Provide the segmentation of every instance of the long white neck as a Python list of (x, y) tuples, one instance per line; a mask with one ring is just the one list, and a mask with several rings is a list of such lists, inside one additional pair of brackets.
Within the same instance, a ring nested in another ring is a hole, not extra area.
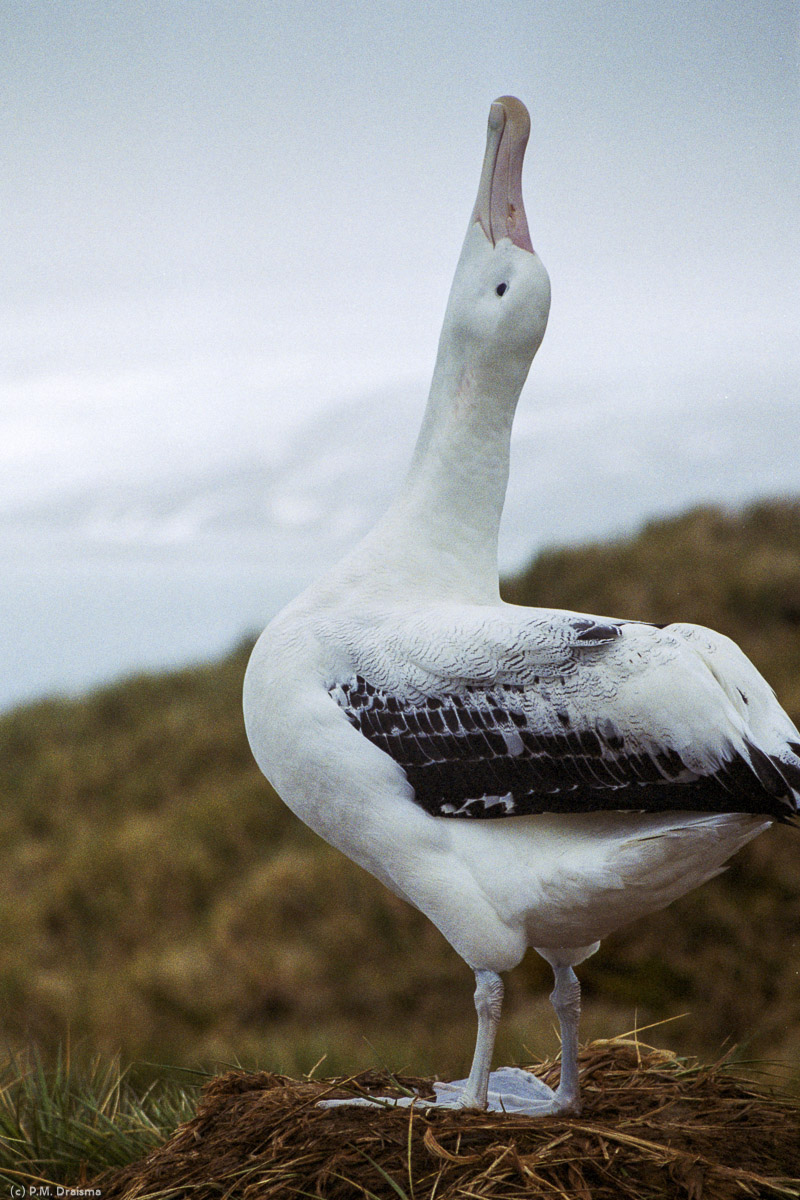
[[(549, 280), (537, 256), (504, 240), (494, 247), (477, 223), (470, 224), (446, 310), (426, 412), (408, 474), (391, 508), (342, 566), (345, 572), (377, 595), (393, 589), (407, 595), (457, 599), (478, 603), (496, 603), (499, 597), (498, 566), (498, 534), (508, 479), (511, 430), (517, 403), (534, 354), (543, 336), (549, 305)], [(508, 302), (495, 291), (498, 281), (504, 281), (510, 294)]]
[(443, 592), (495, 603), (498, 596), (498, 535), (508, 480), (510, 442), (515, 409), (524, 378), (518, 381), (518, 386), (500, 395), (492, 391), (485, 373), (457, 355), (443, 337), (422, 427), (408, 473), (395, 502), (374, 532), (375, 544), (380, 540), (396, 562), (404, 560), (411, 575)]

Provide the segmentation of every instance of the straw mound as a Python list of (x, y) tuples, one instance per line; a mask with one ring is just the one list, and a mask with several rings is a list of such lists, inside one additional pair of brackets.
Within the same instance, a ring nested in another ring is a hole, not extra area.
[[(534, 1120), (512, 1115), (426, 1110), (422, 1101), (411, 1109), (317, 1108), (322, 1096), (397, 1093), (388, 1074), (368, 1072), (347, 1080), (297, 1081), (268, 1073), (229, 1072), (207, 1084), (195, 1118), (179, 1128), (165, 1145), (139, 1162), (100, 1179), (104, 1200), (143, 1200), (146, 1196), (236, 1197), (245, 1200), (300, 1196), (335, 1198), (450, 1200), (460, 1197), (511, 1200), (520, 1197), (559, 1197), (563, 1200), (650, 1200), (655, 1197), (718, 1200), (748, 1197), (800, 1197), (800, 1106), (732, 1076), (722, 1063), (707, 1069), (630, 1041), (594, 1041), (580, 1053), (584, 1110), (580, 1117)], [(558, 1064), (547, 1062), (536, 1066), (536, 1073), (550, 1084), (557, 1082)], [(402, 1076), (396, 1082), (431, 1093), (429, 1081)]]

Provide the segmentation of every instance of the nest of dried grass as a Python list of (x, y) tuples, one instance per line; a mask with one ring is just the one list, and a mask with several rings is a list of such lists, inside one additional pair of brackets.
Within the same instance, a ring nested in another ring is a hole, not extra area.
[[(97, 1181), (105, 1200), (143, 1200), (147, 1197), (240, 1198), (312, 1197), (426, 1200), (548, 1198), (564, 1200), (650, 1200), (655, 1197), (719, 1200), (748, 1197), (800, 1197), (800, 1104), (733, 1075), (723, 1062), (707, 1068), (632, 1041), (618, 1040), (589, 1043), (580, 1056), (584, 1109), (580, 1117), (533, 1120), (515, 1115), (451, 1112), (416, 1106), (395, 1110), (315, 1107), (321, 1097), (354, 1093), (378, 1095), (395, 1091), (389, 1075), (370, 1071), (348, 1080), (298, 1081), (268, 1073), (229, 1072), (206, 1085), (196, 1116), (147, 1158)], [(557, 1081), (558, 1063), (537, 1064), (536, 1073), (551, 1084)], [(430, 1091), (430, 1080), (398, 1077), (399, 1085)]]

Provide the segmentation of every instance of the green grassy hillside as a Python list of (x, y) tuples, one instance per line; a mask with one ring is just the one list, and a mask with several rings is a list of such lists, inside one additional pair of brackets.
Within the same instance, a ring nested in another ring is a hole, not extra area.
[[(0, 1010), (6, 1042), (54, 1051), (67, 1034), (101, 1051), (174, 1064), (235, 1060), (297, 1074), (326, 1053), (325, 1073), (385, 1063), (396, 1069), (463, 1071), (468, 1065), (473, 1038), (472, 975), (428, 922), (308, 832), (278, 801), (251, 761), (240, 716), (240, 688), (249, 648), (245, 645), (218, 664), (162, 676), (137, 678), (76, 701), (52, 701), (22, 708), (0, 719), (0, 870)], [(715, 1057), (725, 1039), (746, 1043), (748, 1054), (777, 1057), (800, 1071), (800, 835), (780, 828), (757, 840), (724, 876), (655, 917), (641, 921), (614, 937), (580, 970), (585, 987), (585, 1033), (604, 1035), (688, 1011), (689, 1016), (648, 1035), (653, 1041)], [(707, 509), (650, 525), (634, 538), (606, 545), (546, 552), (506, 588), (510, 600), (662, 621), (677, 619), (703, 622), (734, 636), (768, 677), (795, 720), (800, 719), (800, 504), (770, 503), (733, 516)], [(554, 1049), (548, 969), (532, 954), (509, 978), (508, 1013), (499, 1054), (517, 1059)]]

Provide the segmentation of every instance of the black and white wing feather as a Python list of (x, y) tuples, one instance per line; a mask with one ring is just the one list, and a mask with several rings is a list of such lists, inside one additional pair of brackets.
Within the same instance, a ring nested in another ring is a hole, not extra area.
[(786, 820), (796, 813), (800, 784), (800, 736), (753, 665), (729, 639), (692, 625), (658, 627), (575, 614), (504, 606), (499, 608), (448, 605), (356, 624), (344, 630), (351, 671), (331, 681), (328, 690), (353, 727), (403, 767), (419, 805), (436, 817), (491, 818), (547, 812), (631, 811), (745, 812)]

